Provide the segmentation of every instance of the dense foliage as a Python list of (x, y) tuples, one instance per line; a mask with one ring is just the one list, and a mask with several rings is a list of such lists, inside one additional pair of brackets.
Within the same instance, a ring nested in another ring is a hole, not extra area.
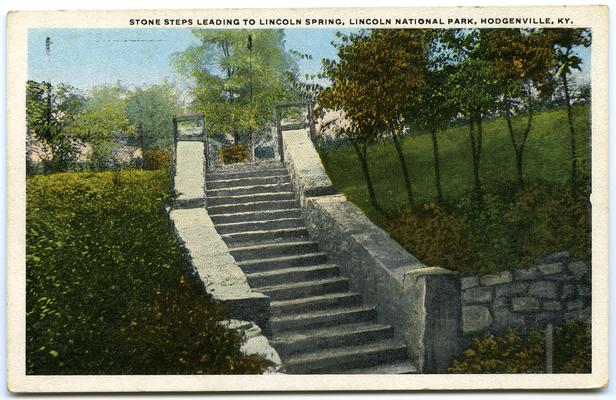
[(28, 374), (103, 374), (254, 373), (263, 370), (264, 360), (243, 356), (239, 350), (241, 339), (237, 334), (222, 327), (219, 323), (225, 316), (224, 310), (209, 299), (193, 279), (186, 276), (187, 268), (161, 211), (162, 204), (168, 198), (168, 171), (144, 171), (131, 170), (97, 173), (67, 173), (34, 176), (27, 181), (26, 290), (26, 370)]
[(485, 194), (482, 206), (478, 208), (471, 200), (472, 196), (470, 192), (455, 205), (441, 205), (435, 202), (428, 202), (419, 207), (410, 208), (406, 206), (388, 218), (386, 228), (397, 241), (427, 264), (465, 272), (489, 272), (532, 265), (545, 256), (558, 250), (567, 250), (580, 259), (590, 259), (590, 236), (589, 203), (584, 197), (571, 195), (565, 188), (556, 188), (545, 185), (527, 186), (519, 190), (513, 186), (508, 190), (493, 193), (489, 191)]
[(173, 116), (182, 112), (176, 87), (169, 81), (130, 90), (120, 84), (96, 86), (84, 93), (69, 85), (29, 81), (26, 88), (27, 96), (26, 108), (28, 135), (27, 162), (29, 174), (76, 170), (98, 170), (115, 168), (119, 166), (132, 167), (143, 164), (134, 153), (135, 149), (148, 150), (171, 146), (173, 135)]
[[(459, 360), (454, 360), (448, 372), (457, 373), (544, 373), (545, 367), (544, 332), (539, 330), (535, 329), (525, 334), (521, 334), (513, 330), (509, 330), (501, 336), (488, 335), (482, 338), (474, 339), (470, 347), (464, 351)], [(591, 373), (591, 332), (589, 323), (582, 321), (570, 321), (554, 329), (554, 351), (553, 368), (555, 373)]]
[[(34, 168), (31, 157), (37, 156), (45, 169), (56, 170), (67, 170), (76, 157), (79, 150), (78, 144), (70, 131), (70, 127), (85, 107), (86, 99), (76, 88), (66, 84), (52, 85), (48, 82), (42, 82), (28, 81), (26, 85), (26, 112), (27, 134), (27, 164), (29, 172)], [(41, 143), (37, 150), (34, 146), (35, 142)]]

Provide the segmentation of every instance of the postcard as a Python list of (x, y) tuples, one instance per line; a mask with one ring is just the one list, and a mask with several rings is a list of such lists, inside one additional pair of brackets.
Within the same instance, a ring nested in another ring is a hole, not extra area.
[(8, 384), (12, 392), (320, 391), (337, 390), (594, 389), (607, 386), (608, 353), (607, 6), (552, 6), (536, 7), (39, 11), (15, 11), (8, 14), (7, 226)]

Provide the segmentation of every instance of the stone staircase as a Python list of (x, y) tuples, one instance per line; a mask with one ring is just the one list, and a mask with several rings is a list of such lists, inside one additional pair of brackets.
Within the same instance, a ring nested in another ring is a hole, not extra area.
[(353, 373), (372, 374), (415, 373), (415, 368), (407, 357), (407, 351), (403, 341), (395, 337), (391, 326), (378, 323), (376, 309), (363, 304), (360, 294), (349, 291), (349, 281), (341, 276), (336, 265), (328, 262), (328, 254), (319, 251), (318, 243), (310, 239), (289, 175), (284, 165), (278, 162), (228, 165), (207, 171), (206, 181), (208, 213), (236, 261), (247, 276), (248, 282), (253, 289), (269, 296), (271, 301), (271, 314), (272, 344), (279, 353), (288, 373)]

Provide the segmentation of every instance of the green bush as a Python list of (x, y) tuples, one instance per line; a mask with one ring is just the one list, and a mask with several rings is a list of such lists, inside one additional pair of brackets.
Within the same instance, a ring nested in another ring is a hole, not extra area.
[[(473, 339), (470, 348), (466, 349), (458, 360), (454, 360), (447, 372), (460, 374), (469, 373), (541, 373), (545, 371), (544, 332), (535, 328), (528, 333), (523, 335), (511, 329), (501, 336), (488, 335), (482, 338)], [(554, 351), (553, 370), (557, 373), (589, 373), (591, 365), (591, 344), (590, 325), (584, 321), (570, 321), (554, 329)]]
[(556, 371), (563, 373), (590, 373), (592, 365), (592, 345), (591, 328), (589, 323), (584, 321), (570, 321), (555, 329), (554, 338), (555, 353), (554, 358), (554, 367)]
[[(260, 373), (268, 364), (267, 360), (254, 356), (243, 356), (239, 350), (242, 339), (237, 332), (228, 329), (219, 323), (225, 316), (224, 310), (218, 305), (214, 304), (204, 296), (199, 296), (191, 282), (182, 275), (177, 286), (164, 291), (158, 291), (152, 300), (131, 320), (129, 328), (124, 332), (130, 350), (131, 374), (237, 374)], [(192, 294), (187, 297), (186, 292)]]
[(560, 250), (568, 250), (575, 258), (589, 260), (591, 255), (591, 240), (590, 203), (586, 197), (572, 194), (566, 190), (559, 190), (545, 185), (528, 187), (517, 193), (505, 216), (504, 220), (515, 227), (522, 234), (515, 235), (518, 243), (521, 264), (532, 262), (552, 252)]
[(433, 201), (415, 209), (404, 207), (396, 213), (389, 219), (387, 229), (395, 239), (423, 261), (429, 264), (456, 270), (462, 269), (469, 264), (471, 257), (471, 245), (466, 234), (469, 228), (466, 220), (449, 212)]
[(248, 148), (247, 144), (234, 144), (223, 147), (220, 151), (221, 153), (221, 158), (224, 164), (237, 163), (242, 162), (248, 159)]
[(471, 201), (471, 194), (461, 197), (455, 205), (443, 206), (432, 201), (413, 208), (406, 206), (388, 216), (384, 228), (404, 247), (427, 264), (465, 272), (487, 273), (532, 265), (550, 253), (567, 249), (575, 258), (589, 260), (591, 253), (591, 242), (590, 205), (584, 196), (571, 194), (569, 190), (546, 184), (540, 185), (529, 185), (519, 190), (515, 185), (502, 185), (498, 187), (488, 187), (480, 204)]
[(170, 149), (166, 148), (157, 148), (143, 151), (143, 168), (149, 170), (168, 170), (171, 163), (172, 157), (172, 153)]
[[(232, 366), (235, 371), (258, 372), (259, 361), (239, 355), (240, 339), (217, 325), (225, 314), (207, 298), (195, 281), (182, 278), (187, 268), (161, 211), (161, 206), (168, 198), (168, 174), (162, 171), (123, 170), (125, 171), (68, 173), (35, 176), (27, 180), (26, 243), (26, 373), (31, 374), (132, 374), (141, 371), (175, 374), (180, 372), (229, 373)], [(182, 358), (183, 352), (191, 352), (205, 361)], [(157, 329), (166, 334), (164, 343), (152, 333)], [(202, 332), (191, 341), (186, 341), (187, 332)], [(143, 326), (144, 317), (157, 323)]]

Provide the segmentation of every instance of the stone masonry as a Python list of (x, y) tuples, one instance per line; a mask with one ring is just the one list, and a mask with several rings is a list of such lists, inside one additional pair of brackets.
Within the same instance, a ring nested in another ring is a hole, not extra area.
[(408, 356), (417, 366), (418, 371), (426, 373), (444, 372), (454, 356), (458, 354), (461, 336), (460, 283), (458, 274), (442, 268), (429, 268), (410, 254), (381, 229), (372, 224), (362, 212), (342, 195), (333, 194), (333, 186), (309, 137), (307, 129), (283, 131), (283, 144), (284, 158), (294, 187), (297, 192), (310, 237), (319, 242), (320, 248), (327, 252), (348, 280), (351, 290), (359, 292), (366, 303), (376, 307), (379, 321), (393, 326), (397, 336), (401, 337), (406, 345)]
[(558, 253), (548, 257), (540, 264), (529, 268), (484, 275), (468, 275), (461, 278), (463, 330), (464, 334), (470, 336), (482, 335), (489, 332), (497, 334), (505, 331), (509, 328), (526, 329), (533, 327), (542, 327), (549, 323), (557, 324), (570, 319), (589, 319), (591, 312), (591, 272), (589, 262), (571, 260), (568, 253)]
[(205, 163), (203, 142), (182, 136), (177, 138), (174, 161), (173, 189), (176, 199), (172, 207), (165, 210), (176, 239), (183, 249), (192, 272), (207, 293), (216, 301), (225, 305), (232, 319), (224, 322), (231, 329), (237, 331), (247, 339), (240, 350), (246, 354), (257, 354), (269, 360), (272, 365), (265, 373), (278, 373), (284, 370), (279, 356), (265, 335), (270, 334), (270, 302), (268, 296), (254, 290), (250, 286), (245, 275), (231, 255), (229, 249), (216, 229), (212, 220), (204, 207), (206, 202), (205, 181)]

